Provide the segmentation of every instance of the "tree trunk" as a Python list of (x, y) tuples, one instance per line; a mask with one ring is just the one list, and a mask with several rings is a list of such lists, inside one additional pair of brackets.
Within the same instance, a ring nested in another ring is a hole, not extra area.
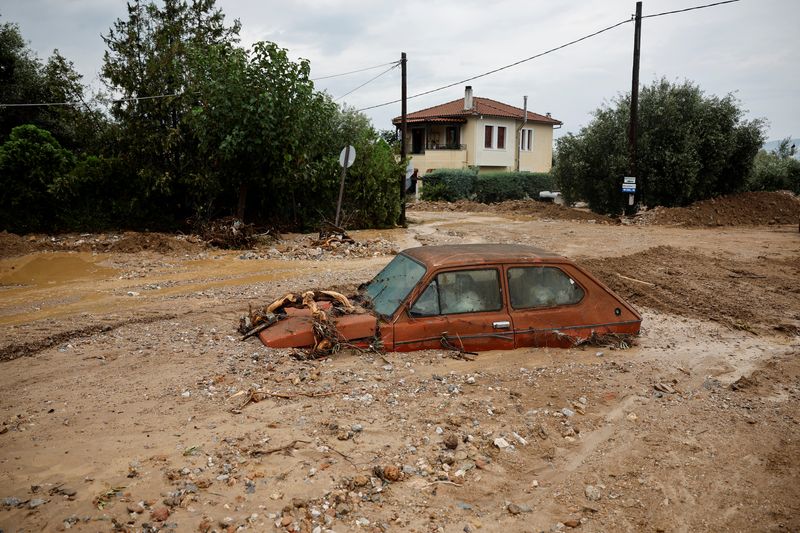
[(237, 218), (243, 222), (244, 222), (248, 188), (247, 184), (240, 184), (239, 189), (238, 201), (237, 212)]

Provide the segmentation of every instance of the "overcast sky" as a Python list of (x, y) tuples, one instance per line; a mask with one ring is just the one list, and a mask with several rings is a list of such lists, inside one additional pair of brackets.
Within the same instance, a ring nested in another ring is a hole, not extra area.
[[(241, 19), (243, 45), (267, 39), (289, 49), (292, 57), (310, 59), (314, 78), (398, 60), (402, 50), (408, 54), (408, 89), (410, 95), (464, 79), (530, 56), (631, 17), (636, 8), (634, 0), (524, 0), (520, 1), (424, 0), (379, 1), (373, 0), (216, 0), (229, 20)], [(676, 81), (693, 80), (709, 94), (735, 93), (750, 118), (763, 117), (769, 121), (768, 140), (800, 135), (800, 57), (800, 0), (742, 0), (736, 3), (643, 20), (641, 84), (663, 77)], [(476, 96), (488, 97), (521, 107), (524, 94), (529, 97), (529, 109), (542, 114), (549, 112), (565, 124), (558, 134), (576, 132), (590, 121), (592, 110), (630, 88), (633, 24), (629, 23), (586, 41), (470, 83)], [(118, 17), (125, 16), (125, 2), (113, 0), (4, 0), (0, 6), (0, 22), (16, 22), (31, 46), (43, 60), (56, 48), (74, 63), (88, 85), (100, 86), (99, 72), (104, 46), (101, 37)], [(397, 68), (342, 100), (358, 109), (400, 98), (400, 72)], [(337, 98), (384, 70), (379, 69), (345, 77), (317, 81), (317, 87)], [(409, 101), (409, 112), (463, 97), (464, 84)], [(713, 0), (644, 0), (644, 15), (704, 4)], [(400, 114), (400, 104), (365, 111), (379, 130), (391, 128), (391, 118)]]

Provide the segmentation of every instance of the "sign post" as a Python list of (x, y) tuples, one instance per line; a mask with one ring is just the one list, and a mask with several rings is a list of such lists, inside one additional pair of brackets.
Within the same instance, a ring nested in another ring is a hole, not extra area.
[(636, 177), (623, 177), (622, 189), (622, 193), (628, 194), (628, 206), (632, 206), (634, 205), (636, 189)]
[(356, 157), (355, 148), (350, 145), (347, 145), (340, 154), (339, 163), (342, 168), (339, 193), (337, 205), (334, 225), (338, 227), (340, 222), (340, 216), (347, 168), (351, 167)]

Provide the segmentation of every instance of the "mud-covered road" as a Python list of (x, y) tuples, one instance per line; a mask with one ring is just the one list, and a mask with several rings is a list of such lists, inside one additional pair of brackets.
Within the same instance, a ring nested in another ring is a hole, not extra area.
[[(66, 247), (0, 258), (0, 531), (337, 531), (653, 531), (800, 531), (800, 236), (795, 225), (704, 228), (609, 224), (602, 221), (545, 219), (521, 212), (413, 211), (408, 230), (352, 232), (361, 248), (329, 251), (304, 248), (307, 237), (295, 235), (250, 252), (214, 251), (181, 238), (160, 237), (162, 246), (104, 246), (104, 236), (73, 236)], [(234, 330), (249, 305), (262, 305), (290, 290), (354, 286), (375, 274), (397, 250), (417, 244), (512, 242), (537, 245), (578, 260), (644, 312), (640, 345), (622, 351), (594, 347), (486, 352), (469, 362), (443, 350), (379, 356), (344, 352), (320, 361), (300, 361), (251, 339), (242, 343)], [(271, 393), (267, 399), (241, 407), (243, 392), (252, 387)]]

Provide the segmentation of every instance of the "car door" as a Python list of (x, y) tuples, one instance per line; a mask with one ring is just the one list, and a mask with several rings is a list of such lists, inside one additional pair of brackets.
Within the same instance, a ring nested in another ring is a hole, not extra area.
[(495, 349), (510, 349), (514, 347), (514, 340), (511, 328), (511, 321), (504, 295), (504, 284), (501, 267), (480, 267), (437, 272), (416, 299), (406, 308), (394, 325), (394, 345), (396, 350), (403, 351), (425, 349), (457, 349), (469, 351), (477, 351)]
[(571, 346), (578, 329), (582, 330), (588, 324), (584, 302), (586, 294), (585, 288), (572, 276), (568, 272), (556, 265), (521, 265), (506, 267), (506, 278), (516, 347), (531, 346)]

